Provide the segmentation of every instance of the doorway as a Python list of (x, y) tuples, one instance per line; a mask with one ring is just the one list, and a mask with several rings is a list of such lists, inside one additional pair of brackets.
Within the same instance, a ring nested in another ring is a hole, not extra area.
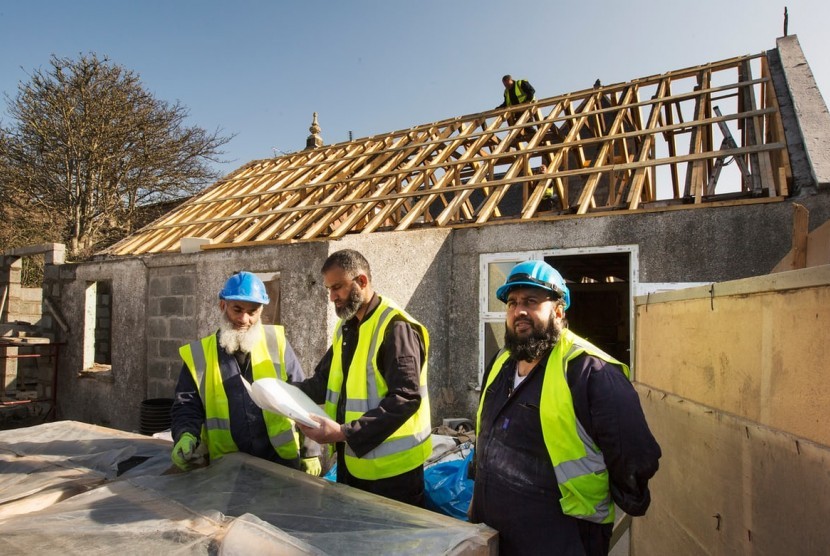
[(552, 255), (543, 257), (545, 261), (558, 270), (566, 282), (570, 291), (571, 304), (567, 314), (570, 330), (591, 342), (630, 367), (631, 307), (630, 252), (602, 252), (586, 254)]

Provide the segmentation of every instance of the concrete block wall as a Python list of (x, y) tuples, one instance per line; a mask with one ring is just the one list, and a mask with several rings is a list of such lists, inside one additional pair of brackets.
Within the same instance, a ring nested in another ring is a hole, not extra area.
[(197, 339), (196, 310), (195, 302), (197, 293), (196, 264), (153, 268), (148, 271), (147, 304), (147, 398), (171, 398), (182, 365), (178, 350), (180, 346)]

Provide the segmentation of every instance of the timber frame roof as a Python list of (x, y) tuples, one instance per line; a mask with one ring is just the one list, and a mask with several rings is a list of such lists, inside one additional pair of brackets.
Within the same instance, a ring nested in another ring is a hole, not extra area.
[(765, 53), (739, 57), (611, 85), (596, 87), (504, 109), (484, 112), (249, 163), (148, 226), (107, 249), (104, 254), (129, 255), (178, 251), (182, 237), (209, 238), (214, 248), (335, 239), (347, 234), (426, 227), (462, 227), (652, 209), (708, 206), (716, 202), (762, 202), (786, 197), (791, 173), (781, 117)]

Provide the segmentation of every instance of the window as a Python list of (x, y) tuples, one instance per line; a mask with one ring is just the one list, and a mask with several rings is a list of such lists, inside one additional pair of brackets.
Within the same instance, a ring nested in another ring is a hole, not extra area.
[(113, 303), (111, 281), (97, 281), (95, 282), (87, 282), (85, 293), (85, 304), (83, 366), (84, 371), (107, 371), (111, 369), (111, 345), (112, 307)]

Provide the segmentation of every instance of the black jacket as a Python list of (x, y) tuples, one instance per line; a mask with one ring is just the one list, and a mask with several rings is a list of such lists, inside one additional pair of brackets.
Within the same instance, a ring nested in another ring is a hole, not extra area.
[[(359, 338), (360, 322), (355, 316), (342, 326), (341, 364), (344, 375), (339, 403), (336, 413), (336, 421), (341, 424), (349, 446), (359, 458), (378, 446), (405, 423), (419, 408), (421, 403), (420, 384), (420, 373), (425, 354), (424, 341), (419, 332), (405, 320), (395, 318), (386, 329), (377, 358), (378, 368), (387, 384), (388, 392), (377, 407), (366, 412), (358, 419), (345, 424), (346, 380)], [(344, 457), (344, 443), (337, 443), (337, 481), (363, 490), (418, 506), (423, 506), (423, 466), (386, 479), (374, 480), (362, 480), (348, 474)], [(296, 385), (317, 403), (324, 403), (326, 394), (333, 352), (331, 346), (315, 368), (314, 376)], [(364, 319), (368, 319), (377, 308), (381, 299), (375, 294), (370, 301)]]
[[(475, 488), (471, 512), (473, 520), (483, 522), (499, 530), (501, 551), (506, 554), (607, 554), (612, 525), (597, 524), (563, 515), (558, 501), (560, 496), (555, 475), (543, 437), (539, 409), (547, 355), (511, 394), (517, 361), (509, 359), (487, 390), (476, 449)], [(567, 376), (577, 418), (602, 451), (609, 472), (613, 500), (630, 515), (643, 515), (650, 502), (648, 481), (657, 470), (661, 452), (646, 423), (636, 391), (618, 367), (584, 354), (569, 362)], [(492, 366), (492, 361), (483, 381), (485, 385)]]
[[(529, 100), (535, 98), (535, 88), (526, 80), (518, 80), (517, 82), (520, 88), (525, 94)], [(520, 104), (517, 96), (515, 92), (515, 82), (514, 85), (510, 87), (510, 89), (506, 91), (510, 98), (510, 105), (512, 106)], [(496, 107), (498, 109), (507, 107), (507, 102), (506, 100)]]

